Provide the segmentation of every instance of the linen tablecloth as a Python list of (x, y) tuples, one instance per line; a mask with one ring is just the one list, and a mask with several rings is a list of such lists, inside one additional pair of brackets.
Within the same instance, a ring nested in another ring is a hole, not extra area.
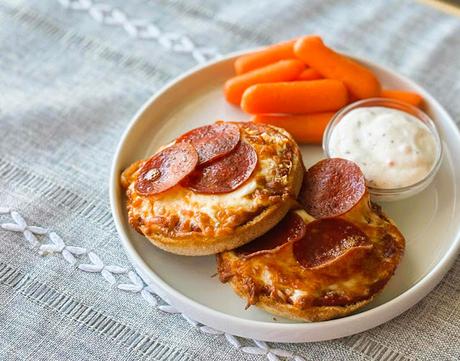
[(123, 0), (44, 0), (38, 1), (0, 0), (0, 360), (226, 360), (370, 360), (460, 360), (460, 264), (458, 260), (439, 286), (416, 306), (390, 322), (361, 334), (337, 340), (307, 344), (268, 344), (226, 335), (187, 318), (160, 300), (134, 272), (123, 252), (111, 216), (108, 197), (109, 169), (118, 140), (133, 114), (163, 84), (193, 66), (232, 51), (268, 44), (302, 34), (320, 33), (331, 46), (390, 67), (410, 77), (428, 89), (447, 109), (456, 120), (460, 120), (460, 19), (413, 1), (357, 0), (317, 1), (263, 1)]

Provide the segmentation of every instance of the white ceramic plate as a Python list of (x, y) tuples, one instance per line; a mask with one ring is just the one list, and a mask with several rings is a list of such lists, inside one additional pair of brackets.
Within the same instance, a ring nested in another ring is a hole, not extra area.
[[(358, 313), (339, 319), (314, 323), (299, 323), (273, 316), (255, 307), (245, 310), (245, 302), (236, 296), (228, 285), (221, 284), (215, 274), (216, 270), (214, 256), (188, 257), (169, 254), (150, 244), (148, 240), (131, 229), (127, 221), (124, 198), (119, 183), (119, 176), (122, 170), (134, 161), (152, 155), (158, 147), (170, 141), (186, 131), (201, 125), (211, 123), (218, 119), (231, 120), (247, 120), (249, 116), (225, 102), (222, 92), (223, 82), (233, 75), (233, 62), (238, 53), (223, 59), (192, 70), (169, 84), (152, 97), (133, 118), (120, 143), (114, 159), (110, 185), (110, 193), (113, 216), (124, 247), (131, 261), (142, 276), (154, 285), (156, 292), (179, 310), (195, 320), (231, 334), (268, 341), (283, 342), (300, 342), (317, 341), (347, 336), (374, 327), (395, 317), (412, 306), (432, 290), (450, 268), (460, 248), (460, 166), (460, 133), (451, 118), (437, 101), (426, 91), (411, 81), (389, 70), (366, 61), (361, 61), (375, 72), (386, 87), (400, 89), (412, 89), (423, 95), (428, 105), (428, 111), (437, 125), (444, 143), (444, 157), (440, 170), (433, 183), (421, 194), (403, 201), (383, 205), (386, 213), (393, 218), (407, 239), (406, 253), (396, 273), (384, 290), (372, 303)], [(324, 157), (320, 146), (302, 146), (302, 153), (307, 167)]]

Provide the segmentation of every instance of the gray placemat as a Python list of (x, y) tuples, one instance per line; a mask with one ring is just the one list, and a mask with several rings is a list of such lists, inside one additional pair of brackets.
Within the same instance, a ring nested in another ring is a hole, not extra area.
[(167, 81), (198, 63), (232, 51), (270, 43), (306, 33), (320, 33), (333, 46), (392, 68), (419, 82), (437, 97), (455, 119), (460, 119), (460, 23), (459, 19), (412, 1), (234, 1), (159, 0), (141, 1), (44, 0), (40, 1), (0, 0), (0, 225), (0, 353), (1, 360), (316, 360), (320, 359), (433, 360), (460, 360), (460, 265), (458, 261), (439, 286), (426, 298), (410, 310), (392, 321), (362, 334), (333, 341), (304, 344), (267, 344), (226, 335), (184, 317), (157, 297), (133, 271), (121, 248), (110, 213), (107, 188), (110, 164), (118, 141), (130, 118), (146, 99)]

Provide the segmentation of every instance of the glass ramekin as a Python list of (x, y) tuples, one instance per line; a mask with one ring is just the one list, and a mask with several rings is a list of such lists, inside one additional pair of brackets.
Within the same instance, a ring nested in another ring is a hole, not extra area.
[(370, 98), (355, 102), (343, 108), (337, 112), (328, 124), (325, 130), (323, 138), (323, 149), (327, 158), (331, 157), (329, 150), (329, 143), (332, 133), (336, 126), (343, 118), (347, 114), (354, 109), (366, 107), (384, 107), (396, 109), (406, 112), (416, 117), (426, 125), (433, 136), (435, 140), (436, 148), (436, 159), (430, 172), (421, 180), (411, 185), (397, 188), (379, 188), (367, 185), (373, 201), (396, 201), (410, 197), (424, 190), (433, 180), (440, 167), (443, 152), (442, 147), (442, 143), (437, 129), (434, 123), (428, 115), (421, 110), (411, 105), (404, 102), (382, 98)]

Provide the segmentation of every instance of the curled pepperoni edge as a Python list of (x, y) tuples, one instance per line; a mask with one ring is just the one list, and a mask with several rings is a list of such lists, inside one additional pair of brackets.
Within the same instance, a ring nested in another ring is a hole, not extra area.
[[(217, 123), (206, 125), (190, 130), (176, 139), (176, 142), (187, 142), (193, 145), (198, 154), (199, 161), (198, 164), (203, 165), (207, 164), (228, 154), (233, 151), (240, 141), (240, 129), (236, 124), (223, 122), (217, 122)], [(214, 147), (213, 151), (209, 150)]]
[[(164, 192), (175, 186), (190, 174), (196, 167), (198, 163), (198, 155), (194, 147), (188, 143), (174, 143), (151, 156), (149, 159), (144, 162), (135, 181), (134, 187), (137, 193), (143, 196), (150, 196)], [(153, 168), (160, 169), (160, 176), (152, 182), (162, 179), (162, 171), (170, 174), (167, 179), (163, 176), (162, 182), (165, 185), (161, 186), (157, 186), (157, 189), (151, 190), (146, 190), (141, 187), (142, 178)], [(163, 164), (167, 161), (169, 154), (175, 152), (186, 155), (185, 159), (176, 167), (180, 172), (178, 177), (176, 172), (171, 171), (171, 166), (163, 168)], [(157, 161), (159, 165), (152, 166)]]
[[(371, 250), (373, 246), (368, 236), (358, 227), (352, 223), (341, 218), (325, 218), (318, 219), (306, 225), (306, 231), (304, 237), (293, 244), (293, 254), (299, 265), (306, 269), (315, 270), (327, 267), (339, 260), (350, 253), (359, 250), (366, 251)], [(347, 232), (344, 238), (337, 237), (331, 241), (336, 241), (331, 246), (324, 250), (323, 254), (343, 245), (340, 242), (350, 237), (358, 237), (357, 244), (341, 249), (339, 248), (338, 253), (322, 259), (320, 257), (318, 263), (312, 262), (307, 264), (310, 260), (303, 256), (310, 255), (314, 252), (308, 249), (313, 243), (313, 247), (324, 245), (324, 235), (335, 235), (338, 230), (341, 232)], [(316, 231), (320, 238), (313, 239), (313, 230)]]
[[(302, 218), (291, 210), (282, 220), (266, 233), (252, 241), (234, 250), (237, 255), (243, 258), (248, 258), (263, 254), (275, 253), (276, 252), (287, 244), (295, 242), (303, 238), (306, 232), (306, 225)], [(255, 245), (257, 249), (257, 243), (268, 243), (265, 239), (267, 237), (272, 237), (281, 238), (283, 235), (283, 231), (287, 228), (285, 239), (281, 242), (277, 241), (274, 243), (273, 247), (254, 251), (252, 249)], [(289, 232), (294, 229), (294, 234)]]
[[(318, 219), (337, 217), (346, 213), (352, 209), (360, 202), (367, 192), (364, 175), (358, 165), (351, 161), (340, 158), (328, 158), (320, 161), (311, 167), (304, 173), (303, 184), (298, 198), (303, 207), (309, 214)], [(339, 193), (338, 191), (333, 192), (328, 184), (322, 184), (325, 180), (324, 176), (333, 176), (335, 179), (338, 173), (341, 177), (341, 179), (347, 178), (352, 181), (339, 183), (335, 184), (335, 188), (347, 192), (354, 197), (343, 200), (338, 204), (338, 202), (333, 202), (333, 196)], [(318, 195), (328, 195), (328, 193), (332, 193), (331, 197), (322, 197), (326, 199), (321, 199)], [(342, 172), (346, 169), (350, 172), (347, 176)], [(338, 172), (329, 172), (334, 169), (338, 168)], [(355, 194), (351, 194), (350, 190), (355, 192)], [(348, 204), (344, 206), (345, 201)]]

